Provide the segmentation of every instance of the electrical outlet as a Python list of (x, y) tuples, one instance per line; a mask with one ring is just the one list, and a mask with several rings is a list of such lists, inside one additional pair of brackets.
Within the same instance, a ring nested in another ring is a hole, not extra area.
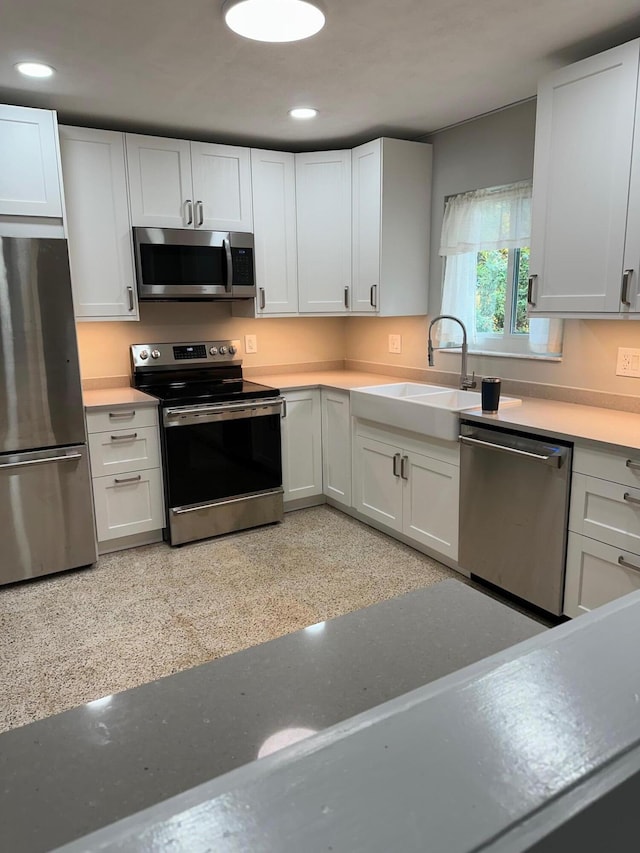
[(257, 335), (248, 334), (244, 336), (245, 350), (246, 353), (249, 354), (257, 353), (258, 350), (257, 345)]
[(394, 353), (398, 354), (402, 352), (401, 335), (393, 334), (388, 335), (388, 348), (390, 353)]
[(618, 355), (616, 371), (616, 375), (636, 377), (640, 377), (640, 349), (630, 348), (618, 348)]

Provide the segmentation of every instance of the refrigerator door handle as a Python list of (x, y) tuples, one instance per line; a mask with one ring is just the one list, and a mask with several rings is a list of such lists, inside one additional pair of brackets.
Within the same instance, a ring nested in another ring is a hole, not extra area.
[(28, 466), (43, 464), (55, 463), (74, 460), (81, 459), (82, 455), (78, 453), (73, 453), (67, 455), (47, 457), (38, 459), (4, 463), (0, 463), (0, 471), (9, 469), (13, 469)]

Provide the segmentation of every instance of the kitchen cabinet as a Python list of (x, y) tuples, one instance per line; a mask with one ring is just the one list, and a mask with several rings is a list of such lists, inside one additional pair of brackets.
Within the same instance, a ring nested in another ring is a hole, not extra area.
[(635, 40), (552, 73), (540, 83), (538, 91), (533, 188), (529, 314), (547, 316), (631, 316), (640, 311), (638, 275), (640, 264), (640, 111), (637, 104), (640, 40)]
[(82, 320), (139, 320), (129, 211), (124, 141), (124, 135), (118, 132), (61, 126), (59, 130), (66, 203), (66, 212), (74, 302), (76, 318)]
[(253, 228), (250, 155), (248, 148), (132, 134), (126, 134), (126, 141), (132, 225), (145, 227), (200, 228), (211, 230), (252, 232)]
[(564, 609), (566, 615), (575, 617), (640, 587), (640, 454), (629, 454), (619, 451), (601, 450), (579, 446), (575, 447), (570, 510)]
[(53, 111), (5, 105), (0, 105), (0, 216), (21, 216), (62, 218), (63, 212), (58, 149), (56, 115)]
[(285, 510), (288, 502), (306, 501), (308, 505), (323, 502), (321, 399), (319, 388), (282, 393), (286, 401), (286, 416), (282, 420), (282, 455)]
[(352, 242), (353, 256), (351, 309), (355, 312), (364, 312), (390, 316), (421, 315), (427, 313), (431, 185), (432, 147), (427, 144), (381, 137), (352, 150)]
[(324, 494), (335, 502), (347, 507), (351, 507), (351, 433), (350, 396), (348, 391), (323, 388), (321, 392), (322, 420), (322, 442), (323, 486)]
[(291, 153), (251, 149), (251, 178), (253, 198), (256, 280), (258, 290), (257, 311), (261, 315), (276, 314), (296, 314), (298, 309), (295, 162), (295, 155)]
[(153, 406), (134, 407), (117, 406), (110, 408), (91, 409), (87, 413), (87, 423), (99, 554), (160, 540), (165, 521), (157, 407)]
[(394, 432), (357, 420), (353, 460), (353, 506), (361, 514), (427, 548), (435, 554), (458, 560), (459, 451), (457, 443), (422, 439), (403, 432)]
[(300, 313), (348, 313), (351, 307), (351, 150), (333, 151), (295, 154), (299, 307)]

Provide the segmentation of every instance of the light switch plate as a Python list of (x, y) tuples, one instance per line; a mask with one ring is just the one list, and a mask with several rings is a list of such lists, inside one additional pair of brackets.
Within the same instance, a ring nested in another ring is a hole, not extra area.
[(393, 334), (388, 335), (388, 344), (389, 352), (398, 354), (402, 352), (401, 335)]
[(618, 348), (618, 355), (616, 371), (616, 375), (636, 377), (640, 377), (640, 349), (630, 348)]
[(245, 349), (245, 353), (250, 354), (257, 353), (257, 336), (252, 334), (246, 334), (244, 337)]

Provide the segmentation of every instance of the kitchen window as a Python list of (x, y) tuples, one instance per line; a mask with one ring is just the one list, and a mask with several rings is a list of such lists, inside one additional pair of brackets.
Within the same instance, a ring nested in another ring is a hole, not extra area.
[[(445, 258), (442, 313), (457, 316), (466, 324), (470, 352), (526, 357), (559, 358), (562, 350), (562, 321), (527, 317), (527, 296), (531, 210), (531, 181), (483, 189), (448, 197), (446, 201), (439, 254)], [(439, 328), (439, 346), (459, 345), (459, 326), (445, 321)]]

